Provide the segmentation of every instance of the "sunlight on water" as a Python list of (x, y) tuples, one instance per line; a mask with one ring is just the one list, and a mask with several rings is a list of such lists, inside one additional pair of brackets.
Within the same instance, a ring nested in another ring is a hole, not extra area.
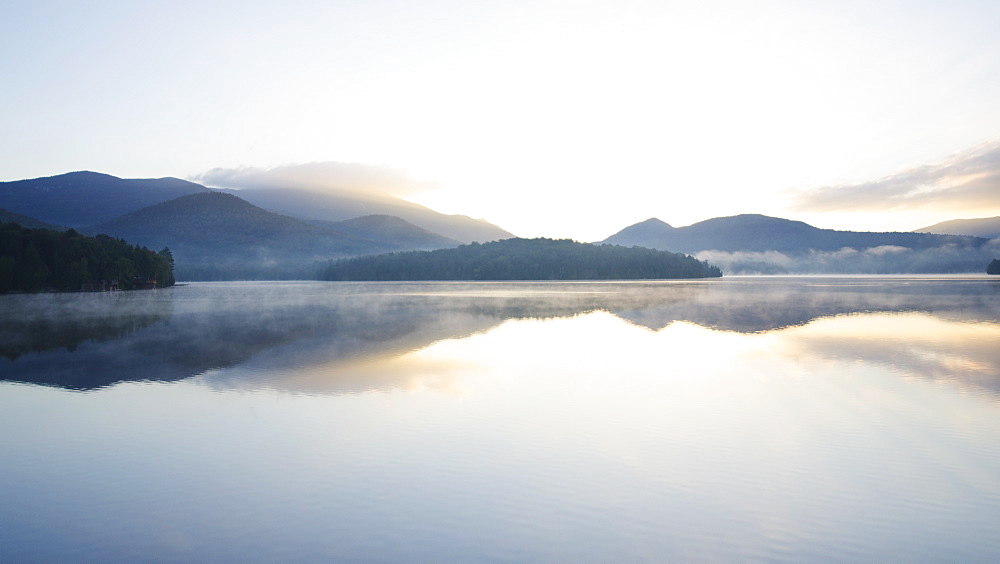
[[(194, 285), (149, 297), (139, 309), (129, 302), (83, 307), (85, 326), (54, 312), (41, 331), (29, 310), (9, 303), (10, 322), (46, 341), (8, 339), (0, 370), (0, 421), (10, 431), (0, 438), (0, 558), (7, 560), (118, 559), (209, 560), (531, 560), (540, 561), (785, 560), (994, 560), (1000, 553), (1000, 330), (994, 287), (977, 280), (907, 282), (906, 292), (897, 280), (736, 279), (715, 284), (433, 285)], [(87, 338), (102, 322), (117, 331), (112, 338)]]

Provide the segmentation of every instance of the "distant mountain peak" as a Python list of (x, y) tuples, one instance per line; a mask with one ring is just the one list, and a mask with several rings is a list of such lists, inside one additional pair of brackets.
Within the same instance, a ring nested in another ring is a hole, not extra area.
[(80, 170), (63, 173), (55, 175), (23, 180), (0, 182), (0, 184), (19, 185), (37, 185), (41, 184), (53, 187), (66, 188), (70, 188), (79, 183), (92, 183), (96, 182), (113, 183), (122, 182), (123, 179), (109, 174), (87, 170)]
[(105, 173), (87, 170), (82, 170), (80, 171), (74, 171), (48, 177), (39, 177), (42, 178), (49, 178), (53, 179), (70, 177), (71, 178), (95, 178), (116, 179), (120, 180), (121, 178)]
[(707, 219), (691, 225), (699, 225), (713, 223), (726, 223), (738, 225), (763, 224), (778, 224), (804, 226), (813, 229), (819, 229), (802, 221), (788, 219), (760, 214), (752, 213), (750, 214), (739, 214), (731, 216), (726, 216)]
[(644, 226), (645, 227), (669, 228), (673, 230), (673, 226), (657, 218), (653, 217), (646, 220), (636, 224), (632, 227)]

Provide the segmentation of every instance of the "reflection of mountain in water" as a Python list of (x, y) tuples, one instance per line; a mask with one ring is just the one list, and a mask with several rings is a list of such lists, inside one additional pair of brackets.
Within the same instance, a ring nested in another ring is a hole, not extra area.
[(808, 323), (817, 318), (852, 313), (922, 311), (944, 316), (1000, 322), (1000, 282), (978, 278), (961, 279), (951, 278), (843, 278), (750, 277), (728, 279), (726, 284), (706, 285), (683, 301), (664, 305), (651, 304), (635, 309), (611, 309), (616, 315), (632, 323), (657, 331), (676, 321), (687, 321), (709, 328), (747, 333), (774, 330)]
[[(258, 386), (329, 393), (346, 393), (403, 387), (414, 374), (390, 361), (436, 342), (486, 331), (509, 319), (569, 317), (595, 311), (608, 311), (628, 321), (657, 331), (678, 319), (721, 330), (757, 332), (804, 324), (815, 318), (860, 312), (923, 311), (942, 316), (998, 322), (1000, 310), (996, 304), (997, 285), (985, 280), (918, 281), (874, 279), (815, 279), (735, 279), (716, 281), (602, 283), (358, 284), (268, 283), (196, 284), (118, 301), (94, 299), (87, 307), (61, 297), (39, 296), (39, 300), (51, 299), (42, 315), (33, 317), (20, 305), (16, 333), (4, 333), (4, 360), (0, 360), (0, 379), (88, 390), (124, 381), (150, 380), (171, 381), (202, 374), (209, 385), (225, 387)], [(428, 373), (440, 373), (441, 367), (425, 367)], [(241, 365), (239, 370), (214, 371)]]

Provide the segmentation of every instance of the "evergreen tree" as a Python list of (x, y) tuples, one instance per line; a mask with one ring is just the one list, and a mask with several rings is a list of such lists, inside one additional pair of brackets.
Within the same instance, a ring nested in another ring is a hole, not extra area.
[(79, 291), (85, 282), (96, 280), (116, 280), (122, 289), (133, 288), (137, 277), (146, 280), (156, 279), (158, 287), (173, 286), (173, 261), (168, 248), (157, 253), (143, 247), (130, 245), (123, 241), (104, 235), (86, 237), (72, 229), (63, 232), (45, 229), (27, 229), (15, 223), (0, 223), (0, 292), (20, 291), (33, 292), (48, 290)]
[(586, 244), (565, 240), (515, 238), (490, 243), (465, 245), (452, 249), (404, 252), (352, 258), (330, 263), (320, 274), (321, 279), (330, 280), (566, 280), (663, 279), (718, 277), (722, 275), (719, 269), (689, 256), (644, 248)]

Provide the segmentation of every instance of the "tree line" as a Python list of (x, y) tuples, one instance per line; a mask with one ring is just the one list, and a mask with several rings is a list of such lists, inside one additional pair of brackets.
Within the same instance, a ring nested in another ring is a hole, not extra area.
[(638, 247), (585, 244), (566, 239), (558, 240), (544, 238), (530, 239), (513, 238), (484, 244), (474, 243), (449, 249), (401, 252), (344, 259), (329, 263), (320, 273), (320, 279), (338, 281), (490, 280), (603, 280), (626, 279), (669, 279), (719, 277), (723, 274), (718, 268), (686, 255)]
[(172, 253), (167, 247), (158, 252), (105, 235), (85, 236), (72, 229), (65, 231), (26, 228), (16, 223), (0, 223), (0, 292), (79, 291), (88, 283), (94, 281), (115, 281), (119, 289), (127, 290), (155, 281), (157, 288), (174, 285)]

